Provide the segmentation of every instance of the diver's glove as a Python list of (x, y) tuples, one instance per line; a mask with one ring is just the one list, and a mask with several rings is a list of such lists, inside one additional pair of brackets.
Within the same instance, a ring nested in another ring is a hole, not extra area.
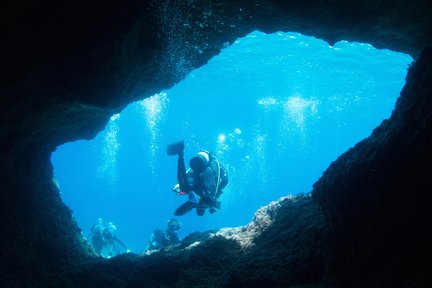
[(172, 189), (172, 191), (178, 195), (185, 195), (189, 193), (182, 191), (181, 190), (179, 184), (176, 184)]
[(179, 193), (181, 192), (179, 184), (176, 184), (172, 189), (173, 192), (177, 194), (181, 194)]

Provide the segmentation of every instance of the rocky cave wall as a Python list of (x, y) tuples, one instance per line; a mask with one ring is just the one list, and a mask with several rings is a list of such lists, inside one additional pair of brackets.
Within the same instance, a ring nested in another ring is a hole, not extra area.
[[(68, 141), (94, 137), (103, 127), (112, 114), (118, 112), (131, 101), (152, 95), (177, 83), (191, 70), (204, 64), (226, 45), (254, 30), (267, 32), (294, 31), (326, 40), (331, 44), (339, 40), (346, 40), (370, 43), (379, 48), (387, 48), (408, 53), (417, 58), (423, 48), (432, 44), (432, 1), (198, 1), (180, 1), (110, 1), (99, 4), (60, 3), (51, 0), (43, 4), (2, 4), (2, 75), (0, 117), (0, 174), (1, 192), (0, 283), (7, 287), (43, 286), (69, 284), (72, 276), (79, 279), (81, 267), (107, 272), (88, 281), (93, 287), (128, 281), (120, 276), (115, 263), (98, 262), (83, 239), (68, 207), (64, 205), (52, 180), (50, 153), (59, 145)], [(427, 226), (431, 168), (431, 80), (430, 51), (427, 50), (413, 69), (392, 118), (376, 129), (373, 136), (339, 158), (315, 185), (311, 206), (320, 205), (325, 218), (316, 228), (326, 240), (301, 241), (292, 234), (290, 239), (306, 249), (316, 248), (320, 253), (311, 258), (316, 259), (311, 278), (317, 283), (324, 279), (335, 278), (345, 282), (362, 283), (366, 274), (389, 279), (399, 270), (402, 279), (408, 279), (407, 275), (416, 275), (424, 280), (431, 266), (423, 263), (431, 254), (427, 244), (431, 242), (425, 233)], [(247, 275), (253, 259), (245, 256), (258, 252), (251, 247), (246, 253), (230, 240), (213, 239), (208, 247), (221, 247), (232, 252), (232, 257), (220, 261), (237, 265), (219, 268), (230, 280), (218, 282), (225, 286), (247, 286), (239, 275)], [(273, 286), (283, 283), (300, 283), (295, 280), (287, 282), (283, 272), (296, 266), (289, 266), (276, 268), (254, 282), (265, 279)], [(127, 262), (127, 267), (144, 265), (149, 273), (154, 273), (148, 260), (119, 259)], [(281, 261), (283, 247), (278, 248), (279, 257), (266, 259), (270, 267)], [(288, 224), (281, 220), (271, 226), (267, 231), (278, 231), (273, 226), (284, 227)], [(172, 265), (181, 263), (167, 255), (164, 264)], [(188, 284), (179, 276), (174, 283)], [(186, 256), (179, 251), (177, 257), (184, 260)], [(227, 268), (238, 273), (225, 274)]]
[[(359, 278), (369, 278), (372, 283), (379, 283), (381, 278), (389, 277), (401, 287), (427, 287), (431, 285), (432, 266), (429, 261), (432, 256), (431, 242), (432, 237), (427, 229), (429, 225), (431, 196), (432, 124), (432, 48), (426, 48), (416, 62), (409, 70), (406, 84), (401, 93), (391, 117), (374, 130), (372, 135), (342, 155), (327, 169), (322, 177), (313, 186), (313, 198), (321, 205), (328, 224), (331, 255), (329, 259), (332, 272), (340, 275), (341, 271), (351, 271), (345, 275), (349, 284)], [(414, 283), (405, 283), (406, 277)]]

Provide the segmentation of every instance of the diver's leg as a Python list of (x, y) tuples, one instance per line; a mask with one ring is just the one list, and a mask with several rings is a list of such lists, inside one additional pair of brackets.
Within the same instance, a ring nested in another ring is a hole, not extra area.
[(176, 216), (180, 216), (185, 214), (195, 207), (198, 203), (198, 198), (196, 194), (192, 191), (188, 193), (188, 201), (179, 206), (174, 213)]
[(198, 196), (192, 191), (188, 193), (188, 202), (191, 202), (197, 204), (198, 202)]
[(186, 187), (187, 185), (187, 181), (186, 170), (184, 161), (183, 154), (179, 154), (178, 162), (177, 177), (178, 183), (180, 187), (181, 191), (187, 191)]
[(201, 207), (196, 207), (196, 212), (198, 216), (203, 216), (205, 213), (205, 208)]
[(193, 209), (196, 205), (195, 203), (191, 202), (188, 201), (179, 206), (174, 213), (174, 215), (179, 216), (186, 214), (188, 212)]
[(204, 202), (202, 198), (201, 198), (199, 202), (196, 206), (196, 214), (199, 216), (203, 216), (205, 213), (206, 208), (208, 208), (208, 207)]

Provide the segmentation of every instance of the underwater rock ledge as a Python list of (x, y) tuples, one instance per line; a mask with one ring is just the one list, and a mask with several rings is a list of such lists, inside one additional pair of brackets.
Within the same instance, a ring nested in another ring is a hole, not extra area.
[[(201, 236), (201, 244), (188, 249), (181, 248), (145, 257), (128, 254), (107, 261), (96, 258), (83, 238), (70, 210), (62, 201), (58, 189), (52, 180), (53, 173), (49, 157), (57, 146), (68, 141), (91, 138), (101, 131), (111, 115), (119, 111), (130, 102), (159, 92), (172, 86), (193, 69), (204, 64), (224, 46), (256, 29), (266, 32), (293, 31), (315, 36), (332, 43), (340, 39), (371, 43), (377, 47), (407, 52), (416, 58), (424, 47), (432, 45), (432, 1), (299, 1), (141, 1), (89, 3), (83, 6), (77, 2), (66, 4), (55, 1), (23, 4), (11, 1), (2, 5), (2, 75), (0, 115), (0, 264), (0, 287), (209, 287), (213, 286), (232, 287), (432, 287), (431, 240), (428, 234), (430, 214), (431, 136), (431, 54), (428, 48), (411, 69), (407, 83), (390, 120), (383, 123), (371, 136), (335, 161), (315, 186), (312, 198), (299, 198), (298, 203), (284, 199), (271, 224), (256, 237), (249, 237), (262, 226), (239, 228)], [(242, 244), (231, 238), (239, 229), (246, 229)]]
[(184, 239), (180, 245), (146, 255), (123, 254), (108, 260), (97, 260), (83, 266), (78, 270), (69, 272), (63, 285), (72, 287), (82, 285), (94, 287), (102, 283), (111, 287), (191, 287), (265, 287), (301, 285), (305, 287), (321, 287), (317, 285), (324, 275), (325, 267), (322, 233), (324, 219), (320, 207), (312, 201), (310, 195), (284, 197), (262, 208), (257, 212), (253, 221), (246, 226), (192, 234)]

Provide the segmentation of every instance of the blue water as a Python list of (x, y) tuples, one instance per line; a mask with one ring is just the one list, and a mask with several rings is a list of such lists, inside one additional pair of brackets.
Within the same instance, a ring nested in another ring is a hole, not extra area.
[(205, 66), (193, 71), (181, 82), (171, 89), (130, 105), (119, 114), (112, 116), (105, 129), (93, 141), (78, 141), (62, 145), (52, 155), (55, 176), (60, 184), (62, 199), (71, 207), (84, 235), (88, 237), (91, 225), (100, 217), (117, 225), (117, 235), (135, 254), (145, 251), (151, 233), (156, 227), (165, 228), (175, 209), (187, 200), (185, 196), (177, 196), (171, 190), (176, 182), (177, 157), (166, 155), (166, 144), (184, 139), (186, 146), (185, 155), (186, 161), (201, 149), (213, 151), (228, 170), (229, 182), (221, 198), (222, 209), (214, 214), (198, 217), (193, 210), (187, 215), (178, 217), (182, 224), (179, 234), (181, 238), (192, 232), (248, 224), (258, 208), (285, 195), (310, 192), (313, 184), (339, 155), (369, 135), (374, 128), (390, 115), (404, 82), (407, 68), (412, 58), (404, 54), (375, 49), (367, 44), (340, 42), (332, 47), (320, 40), (294, 33), (279, 33), (268, 35), (256, 31), (225, 49)]

